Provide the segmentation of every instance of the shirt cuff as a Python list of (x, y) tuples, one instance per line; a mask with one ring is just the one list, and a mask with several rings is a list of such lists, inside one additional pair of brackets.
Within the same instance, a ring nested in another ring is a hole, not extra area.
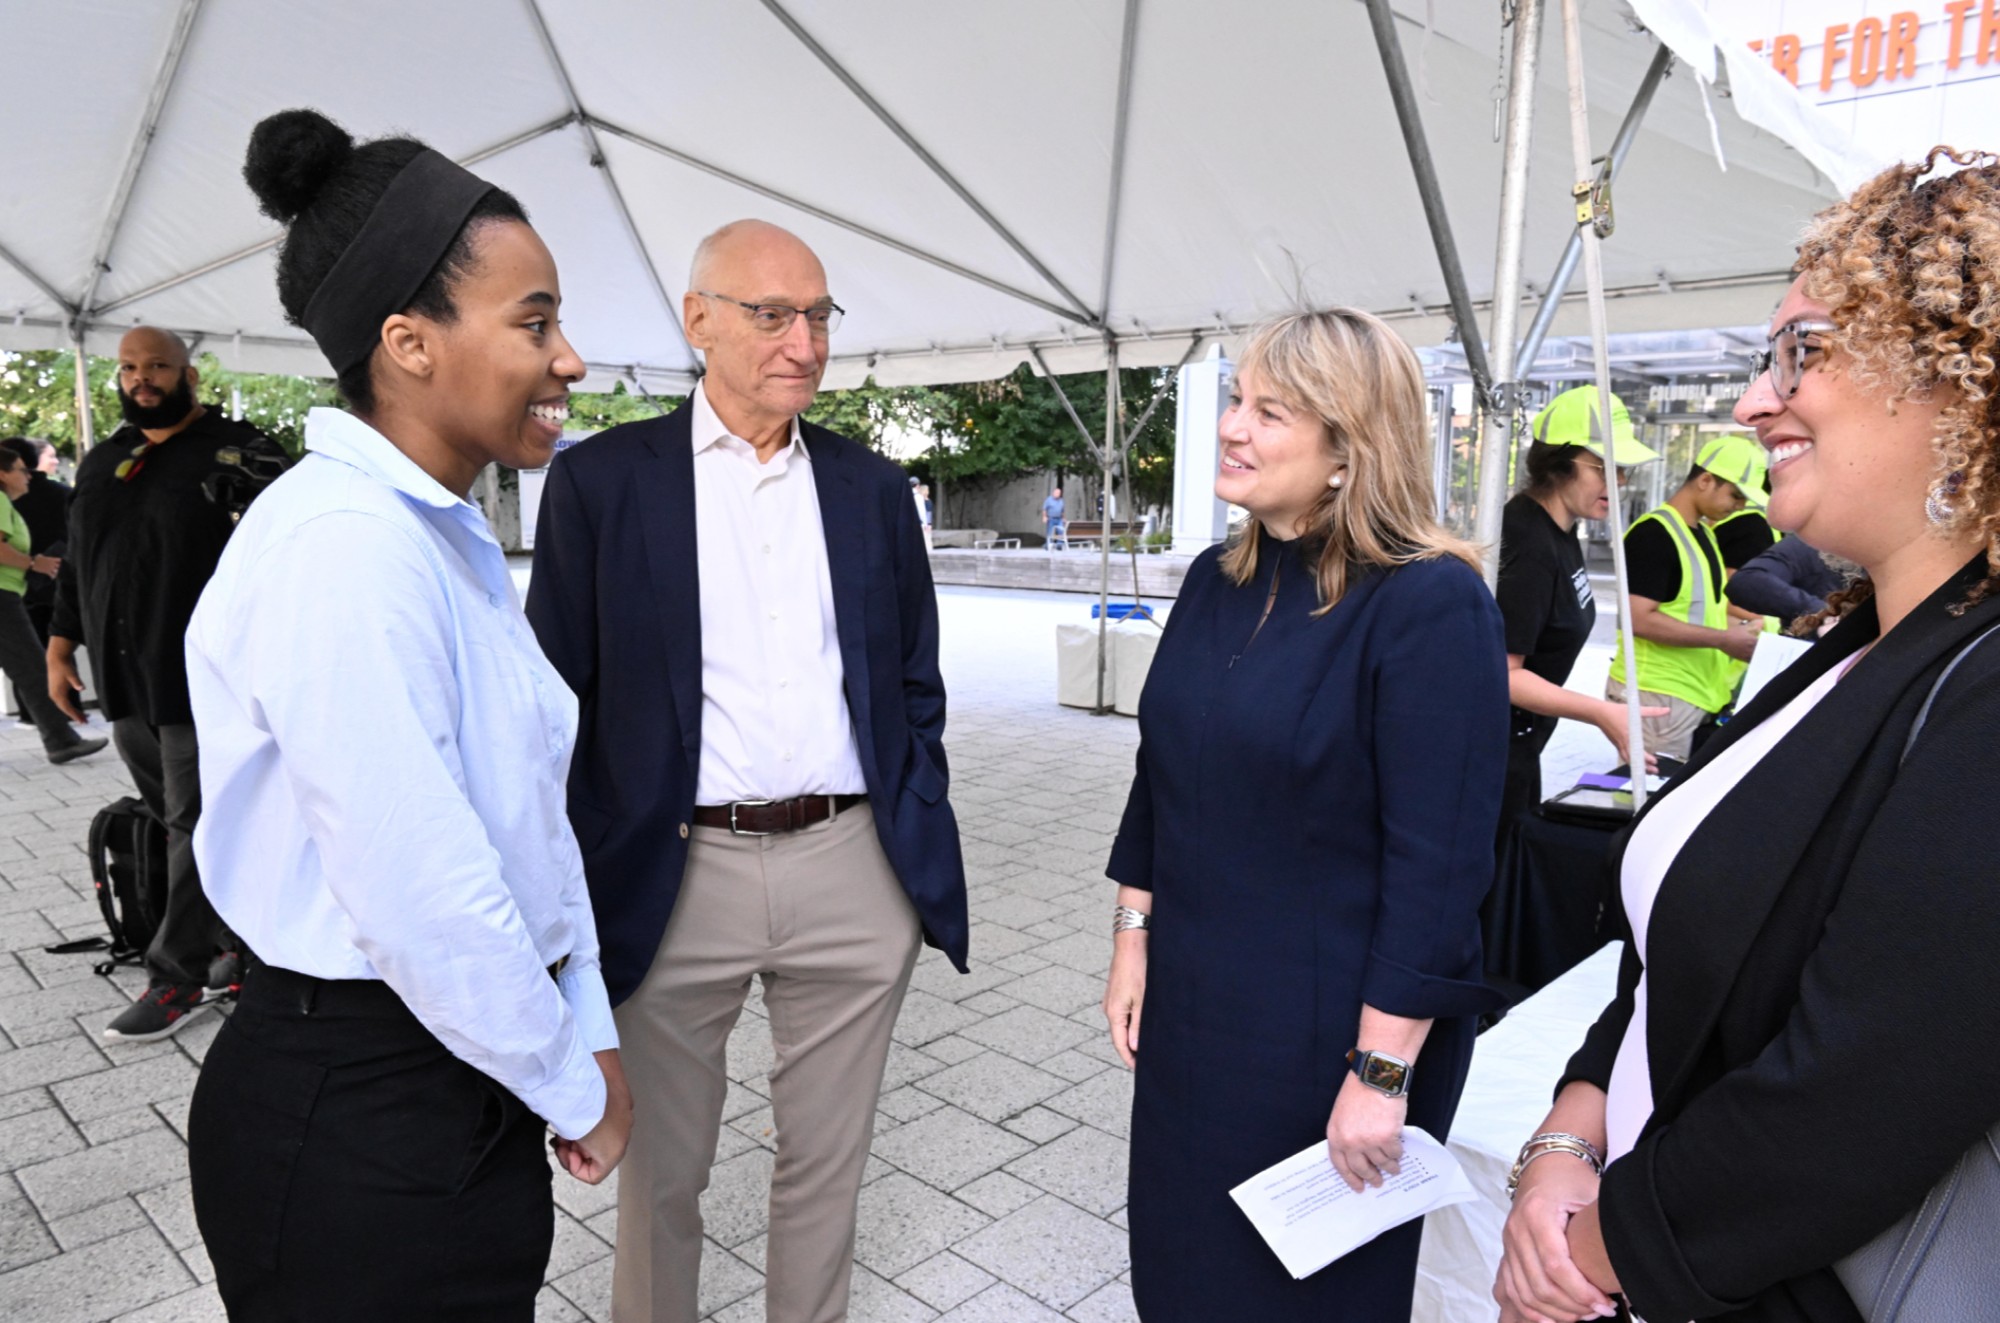
[(593, 964), (580, 969), (565, 969), (558, 979), (559, 990), (575, 1019), (580, 1041), (588, 1052), (618, 1049), (619, 1041), (608, 993), (599, 966)]
[(570, 1050), (560, 1069), (554, 1073), (544, 1085), (521, 1099), (564, 1139), (575, 1140), (590, 1132), (603, 1118), (607, 1104), (607, 1091), (602, 1072), (580, 1033), (571, 1037)]
[(1367, 1005), (1385, 1013), (1413, 1019), (1437, 1019), (1476, 1015), (1503, 1006), (1504, 998), (1482, 982), (1448, 978), (1423, 972), (1371, 951), (1364, 970), (1361, 1000)]

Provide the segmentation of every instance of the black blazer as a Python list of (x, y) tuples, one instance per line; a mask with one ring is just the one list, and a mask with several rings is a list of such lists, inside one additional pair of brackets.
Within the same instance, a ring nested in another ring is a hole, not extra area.
[[(580, 728), (568, 785), (569, 814), (582, 851), (601, 944), (604, 977), (614, 1005), (630, 995), (644, 977), (665, 932), (685, 867), (700, 747), (702, 656), (690, 405), (668, 416), (615, 427), (562, 453), (549, 472), (539, 516), (533, 572), (525, 610), (544, 651), (581, 700)], [(969, 921), (957, 822), (946, 798), (945, 694), (939, 669), (937, 608), (921, 529), (902, 468), (836, 433), (802, 422), (825, 534), (847, 701), (858, 738), (859, 757), (881, 843), (931, 942), (965, 970)]]
[[(1634, 1151), (1606, 1171), (1599, 1202), (1608, 1254), (1637, 1313), (1651, 1320), (1859, 1321), (1860, 1316), (1828, 1266), (1904, 1215), (2000, 1115), (2000, 861), (1991, 830), (2000, 811), (2000, 636), (1976, 649), (1947, 681), (1905, 762), (1903, 745), (1933, 684), (1959, 650), (2000, 619), (2000, 597), (1950, 615), (1984, 567), (1982, 556), (1909, 615), (1726, 795), (1687, 842), (1663, 880), (1650, 921), (1647, 1043), (1655, 1110)], [(1880, 632), (1873, 603), (1863, 605), (1767, 688), (1694, 757), (1691, 774)], [(1565, 1074), (1607, 1087), (1641, 967), (1628, 948), (1616, 997)]]

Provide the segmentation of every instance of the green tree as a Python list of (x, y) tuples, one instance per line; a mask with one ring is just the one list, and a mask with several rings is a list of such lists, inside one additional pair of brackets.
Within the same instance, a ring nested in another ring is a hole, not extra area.
[[(54, 442), (62, 452), (73, 455), (78, 436), (73, 352), (48, 351), (0, 352), (0, 434), (36, 436)], [(94, 436), (103, 437), (120, 424), (119, 408), (112, 387), (113, 364), (107, 359), (88, 359)]]
[[(941, 443), (911, 465), (925, 476), (951, 483), (1003, 479), (1034, 471), (1097, 472), (1102, 467), (1070, 417), (1054, 387), (1025, 364), (1001, 380), (929, 389), (924, 406), (930, 425), (924, 430)], [(1171, 389), (1143, 431), (1130, 438), (1130, 476), (1135, 500), (1142, 506), (1171, 499), (1174, 401)], [(1060, 384), (1095, 443), (1102, 444), (1106, 377), (1102, 372), (1060, 375)], [(1125, 369), (1119, 375), (1125, 427), (1135, 426), (1164, 379), (1163, 369)]]
[(341, 400), (332, 381), (285, 375), (245, 373), (225, 370), (213, 353), (201, 353), (195, 361), (200, 380), (196, 396), (202, 403), (229, 416), (239, 416), (281, 445), (295, 458), (303, 453), (306, 414), (315, 407), (339, 407)]

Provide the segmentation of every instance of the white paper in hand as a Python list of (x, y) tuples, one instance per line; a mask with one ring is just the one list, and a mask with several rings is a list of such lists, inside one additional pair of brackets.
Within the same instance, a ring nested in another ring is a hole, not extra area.
[(1401, 1174), (1356, 1194), (1334, 1170), (1323, 1141), (1261, 1172), (1229, 1193), (1295, 1279), (1304, 1278), (1396, 1226), (1434, 1210), (1478, 1198), (1456, 1159), (1420, 1127), (1405, 1127)]

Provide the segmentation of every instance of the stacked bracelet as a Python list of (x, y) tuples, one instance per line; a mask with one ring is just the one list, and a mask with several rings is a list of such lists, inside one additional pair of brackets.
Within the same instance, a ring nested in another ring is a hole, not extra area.
[(1130, 930), (1145, 930), (1150, 928), (1150, 914), (1131, 907), (1119, 905), (1114, 908), (1113, 934)]
[(1514, 1197), (1525, 1169), (1535, 1160), (1552, 1153), (1563, 1153), (1590, 1164), (1594, 1174), (1601, 1176), (1605, 1167), (1604, 1157), (1595, 1146), (1580, 1136), (1563, 1132), (1544, 1132), (1534, 1136), (1524, 1144), (1507, 1180), (1506, 1191), (1510, 1200)]

